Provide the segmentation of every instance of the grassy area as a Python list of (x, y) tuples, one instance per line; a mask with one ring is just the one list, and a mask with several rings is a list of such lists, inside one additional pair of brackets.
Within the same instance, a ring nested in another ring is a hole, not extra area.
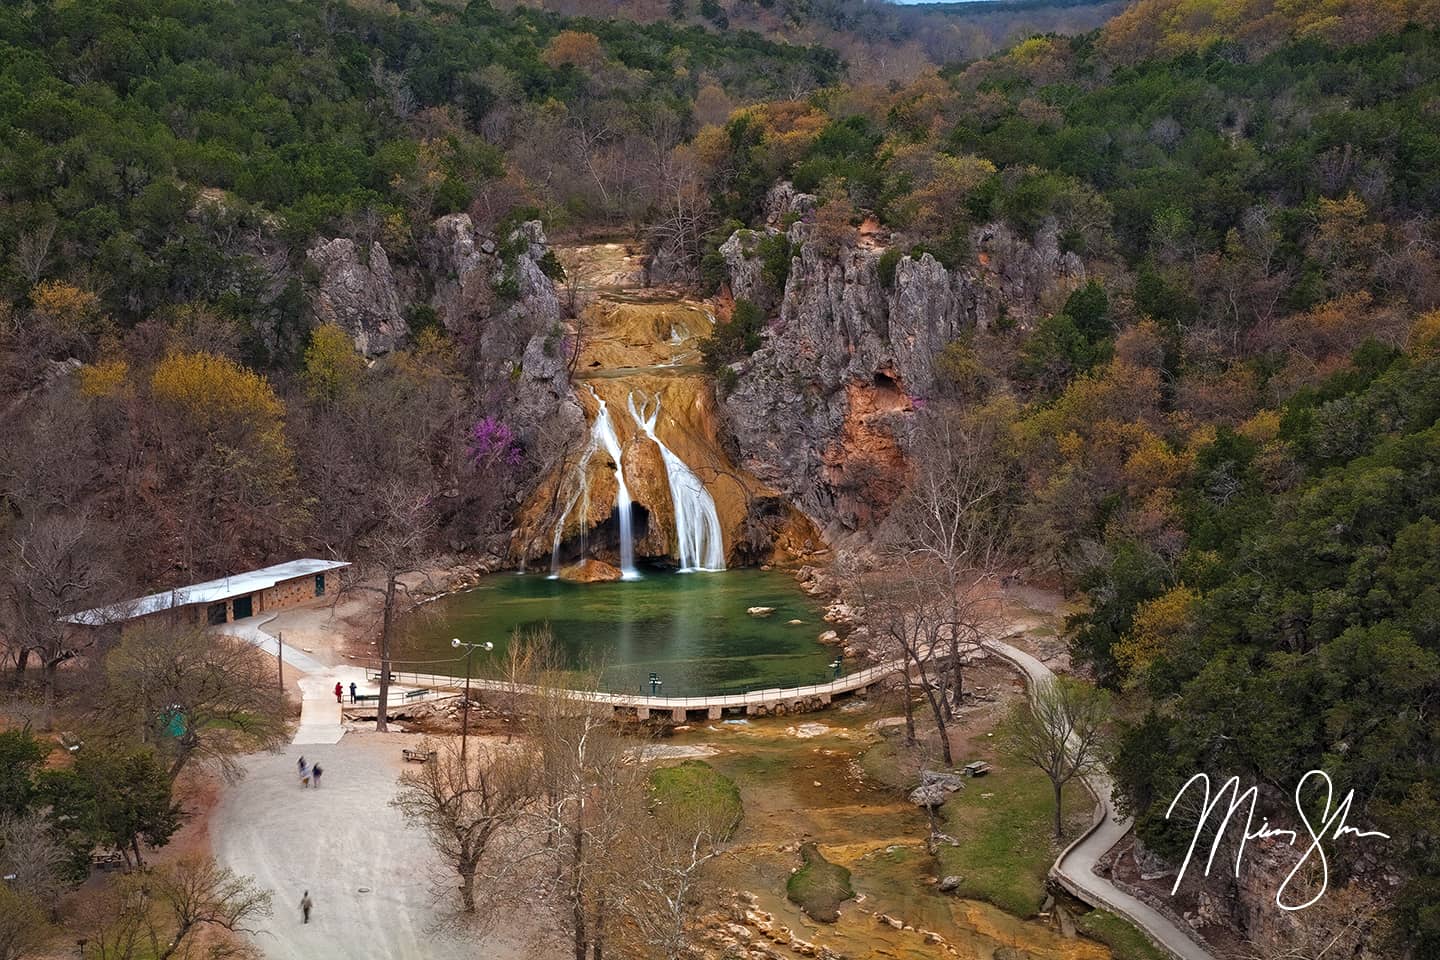
[(1154, 946), (1144, 934), (1128, 922), (1106, 911), (1097, 909), (1076, 918), (1076, 924), (1083, 933), (1109, 947), (1115, 960), (1167, 960), (1167, 955)]
[(849, 870), (826, 860), (814, 843), (806, 843), (800, 848), (804, 866), (791, 875), (787, 883), (787, 897), (801, 907), (807, 915), (818, 921), (834, 923), (839, 917), (838, 909), (841, 903), (854, 897)]
[[(963, 878), (956, 895), (986, 901), (1024, 919), (1035, 915), (1044, 901), (1046, 876), (1059, 850), (1053, 840), (1053, 794), (1048, 778), (1036, 768), (986, 757), (996, 766), (988, 777), (969, 781), (966, 789), (953, 794), (941, 810), (942, 830), (959, 840), (959, 847), (941, 847), (937, 854), (940, 876), (958, 875)], [(1076, 781), (1066, 787), (1064, 809), (1068, 837), (1089, 821), (1094, 803), (1083, 785)]]
[(657, 804), (670, 815), (694, 823), (704, 822), (729, 825), (728, 834), (738, 825), (743, 814), (743, 807), (739, 790), (733, 781), (702, 760), (687, 760), (676, 765), (657, 768), (650, 775), (651, 794)]

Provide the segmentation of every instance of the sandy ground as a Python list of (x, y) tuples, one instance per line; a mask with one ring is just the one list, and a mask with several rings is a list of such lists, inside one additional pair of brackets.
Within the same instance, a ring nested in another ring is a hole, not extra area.
[[(432, 892), (433, 880), (445, 876), (422, 831), (409, 828), (389, 803), (404, 765), (400, 750), (416, 741), (406, 735), (351, 733), (335, 744), (290, 746), (278, 753), (247, 757), (245, 779), (227, 788), (208, 825), (216, 860), (274, 893), (274, 913), (255, 942), (268, 960), (405, 960), (502, 959), (528, 957), (525, 945), (535, 938), (522, 919), (486, 936), (481, 943), (434, 932), (438, 913)], [(322, 788), (302, 789), (296, 775), (296, 761), (301, 754), (324, 769)], [(302, 924), (298, 903), (307, 888), (315, 905), (310, 923)]]

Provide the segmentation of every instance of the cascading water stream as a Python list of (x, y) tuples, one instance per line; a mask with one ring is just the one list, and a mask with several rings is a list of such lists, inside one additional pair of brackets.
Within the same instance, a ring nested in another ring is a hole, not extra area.
[[(639, 574), (635, 567), (632, 522), (632, 501), (623, 474), (621, 445), (608, 412), (607, 404), (589, 385), (585, 384), (598, 406), (588, 444), (577, 465), (578, 489), (570, 499), (556, 526), (552, 551), (551, 578), (558, 576), (560, 567), (560, 549), (566, 521), (577, 503), (582, 507), (582, 518), (588, 518), (589, 504), (588, 466), (596, 450), (603, 446), (612, 459), (617, 483), (616, 510), (619, 516), (620, 566), (623, 580), (639, 579)], [(585, 555), (585, 545), (582, 539), (581, 555)], [(582, 538), (586, 535), (583, 530), (587, 523), (582, 522)]]
[(725, 570), (723, 536), (714, 500), (698, 476), (657, 437), (655, 427), (660, 410), (660, 397), (655, 395), (653, 409), (647, 410), (647, 403), (643, 398), (638, 411), (632, 393), (626, 398), (629, 412), (644, 434), (658, 446), (666, 469), (674, 516), (680, 572)]
[(598, 411), (593, 429), (593, 433), (613, 459), (617, 490), (616, 508), (619, 515), (620, 555), (620, 567), (623, 579), (628, 580), (638, 579), (639, 575), (634, 564), (634, 550), (632, 528), (632, 502), (623, 473), (621, 445), (610, 418), (606, 404), (591, 387), (591, 392), (598, 403)]

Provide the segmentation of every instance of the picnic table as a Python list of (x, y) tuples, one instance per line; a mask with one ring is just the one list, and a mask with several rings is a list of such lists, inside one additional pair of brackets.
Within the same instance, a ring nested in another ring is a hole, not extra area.
[(401, 750), (405, 761), (410, 762), (418, 762), (423, 763), (431, 761), (435, 755), (434, 750), (420, 750), (405, 748)]

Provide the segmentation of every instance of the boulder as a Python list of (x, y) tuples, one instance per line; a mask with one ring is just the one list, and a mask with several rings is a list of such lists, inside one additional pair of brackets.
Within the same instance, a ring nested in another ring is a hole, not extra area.
[(963, 877), (956, 875), (947, 875), (939, 881), (937, 888), (940, 892), (951, 893), (957, 890), (963, 881)]
[(752, 606), (747, 608), (747, 614), (751, 616), (760, 617), (767, 617), (774, 612), (774, 608), (767, 606)]
[(912, 791), (909, 795), (909, 802), (923, 808), (932, 808), (941, 806), (945, 803), (951, 792), (939, 784), (925, 784)]
[(964, 777), (958, 774), (940, 771), (924, 770), (920, 773), (922, 785), (938, 785), (949, 792), (965, 789)]
[(622, 573), (620, 569), (603, 561), (591, 558), (563, 568), (558, 573), (559, 579), (571, 582), (582, 583), (605, 582), (618, 581), (622, 579)]

